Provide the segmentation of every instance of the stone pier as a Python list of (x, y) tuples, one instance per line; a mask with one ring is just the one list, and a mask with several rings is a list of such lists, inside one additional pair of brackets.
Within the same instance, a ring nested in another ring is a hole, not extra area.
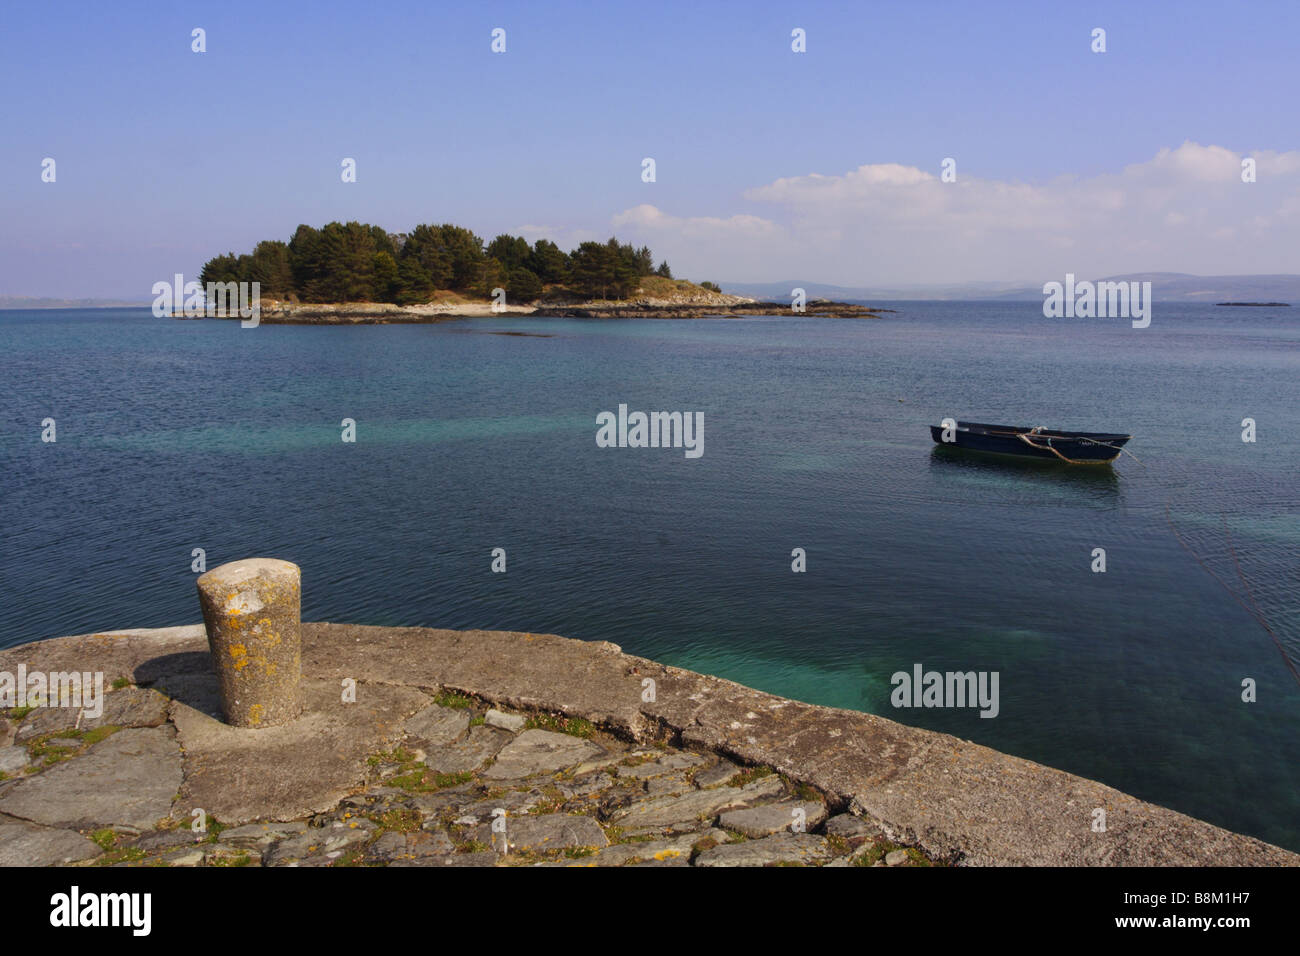
[[(222, 694), (204, 626), (106, 633), (49, 640), (0, 651), (0, 671), (101, 671), (109, 691), (95, 719), (68, 708), (33, 708), (0, 717), (0, 865), (57, 863), (206, 865), (647, 866), (1195, 865), (1296, 866), (1297, 854), (1132, 797), (1103, 784), (880, 716), (810, 705), (624, 653), (612, 644), (527, 633), (302, 624), (301, 716), (255, 732), (223, 722)], [(1104, 832), (1092, 829), (1098, 807), (1107, 813)]]

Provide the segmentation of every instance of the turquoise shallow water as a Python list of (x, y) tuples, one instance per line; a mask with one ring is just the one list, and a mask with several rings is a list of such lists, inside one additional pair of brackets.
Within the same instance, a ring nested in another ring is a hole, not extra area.
[[(1300, 414), (1300, 323), (1285, 310), (1159, 305), (1149, 330), (1106, 320), (1046, 320), (1035, 303), (907, 303), (883, 321), (766, 318), (708, 321), (475, 320), (431, 326), (292, 327), (156, 320), (145, 310), (0, 313), (0, 462), (5, 544), (0, 552), (0, 646), (69, 633), (197, 621), (190, 550), (205, 547), (210, 565), (254, 554), (284, 557), (304, 567), (304, 618), (367, 623), (514, 629), (612, 641), (633, 652), (817, 703), (874, 711), (1083, 774), (1203, 818), (1300, 850), (1300, 690), (1269, 635), (1177, 540), (1175, 529), (1213, 572), (1258, 606), (1292, 657), (1300, 659)], [(1131, 458), (1101, 472), (974, 461), (935, 452), (925, 426), (946, 417), (1134, 433)], [(928, 669), (999, 671), (1000, 716), (981, 720), (975, 710), (893, 709), (889, 675), (919, 662)], [(674, 449), (598, 449), (594, 416), (623, 402), (633, 409), (703, 411), (706, 453), (693, 461)], [(507, 548), (508, 573), (489, 573), (491, 548)], [(793, 547), (807, 549), (808, 573), (790, 573)], [(1090, 572), (1092, 548), (1107, 549), (1107, 573)], [(40, 421), (56, 418), (58, 442), (40, 442)], [(357, 443), (340, 442), (341, 419), (357, 420)], [(1258, 421), (1257, 443), (1239, 440), (1245, 416)], [(1242, 679), (1257, 681), (1258, 702), (1240, 701)], [(493, 335), (491, 331), (545, 331), (547, 338)]]

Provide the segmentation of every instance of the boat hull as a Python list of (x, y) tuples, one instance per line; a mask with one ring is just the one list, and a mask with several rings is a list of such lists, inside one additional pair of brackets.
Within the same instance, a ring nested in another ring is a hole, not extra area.
[(1042, 430), (1035, 431), (1026, 427), (960, 422), (950, 434), (951, 441), (945, 441), (943, 426), (930, 426), (933, 440), (940, 446), (981, 453), (1077, 464), (1105, 465), (1113, 462), (1119, 455), (1123, 446), (1133, 436), (1120, 434)]

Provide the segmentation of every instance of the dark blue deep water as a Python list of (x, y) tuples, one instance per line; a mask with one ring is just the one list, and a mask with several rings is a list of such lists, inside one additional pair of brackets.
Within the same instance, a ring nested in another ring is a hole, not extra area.
[[(1125, 320), (1045, 320), (1038, 303), (904, 303), (882, 321), (769, 318), (700, 321), (476, 320), (424, 326), (290, 327), (154, 319), (147, 310), (0, 312), (0, 589), (0, 646), (67, 634), (198, 621), (190, 550), (206, 548), (208, 567), (254, 554), (290, 559), (303, 567), (305, 620), (540, 631), (615, 642), (629, 651), (813, 702), (881, 713), (1079, 773), (1216, 823), (1300, 850), (1300, 690), (1272, 637), (1242, 605), (1255, 606), (1293, 658), (1300, 658), (1300, 309), (1232, 309), (1157, 303), (1151, 328), (1135, 331)], [(1131, 457), (1101, 471), (953, 459), (933, 450), (926, 426), (945, 417), (1135, 434)], [(912, 668), (999, 671), (1001, 714), (982, 720), (974, 710), (894, 710), (889, 675)], [(692, 461), (675, 449), (598, 449), (594, 416), (623, 402), (633, 409), (703, 411), (705, 455)], [(489, 572), (492, 548), (507, 549), (507, 574)], [(791, 573), (792, 548), (807, 549), (807, 573)], [(356, 444), (340, 441), (341, 419), (357, 420)], [(1107, 573), (1090, 571), (1095, 547), (1107, 549)], [(56, 419), (57, 443), (41, 442), (41, 421)], [(1258, 442), (1240, 440), (1244, 417), (1256, 419)], [(1257, 703), (1241, 701), (1243, 679), (1257, 682)]]

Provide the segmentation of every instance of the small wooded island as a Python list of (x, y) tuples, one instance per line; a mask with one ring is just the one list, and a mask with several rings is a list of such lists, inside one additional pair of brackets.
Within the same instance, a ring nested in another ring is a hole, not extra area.
[[(262, 322), (289, 324), (419, 323), (503, 313), (558, 317), (692, 318), (737, 315), (771, 315), (790, 311), (791, 303), (762, 302), (723, 293), (715, 283), (675, 279), (666, 260), (656, 266), (651, 250), (611, 238), (605, 243), (586, 241), (567, 253), (548, 238), (529, 244), (525, 238), (501, 234), (487, 244), (469, 229), (452, 224), (420, 225), (405, 233), (388, 233), (383, 227), (357, 222), (331, 222), (320, 229), (300, 224), (289, 241), (267, 240), (258, 243), (251, 254), (228, 253), (209, 260), (200, 272), (201, 285), (259, 282)], [(809, 316), (874, 317), (881, 310), (814, 299), (803, 310)]]

